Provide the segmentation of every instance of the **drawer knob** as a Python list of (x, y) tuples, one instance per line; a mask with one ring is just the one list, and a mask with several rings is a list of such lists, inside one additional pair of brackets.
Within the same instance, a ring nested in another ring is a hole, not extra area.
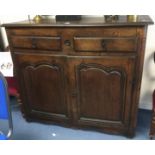
[(64, 43), (66, 46), (70, 46), (71, 44), (70, 40), (65, 40)]

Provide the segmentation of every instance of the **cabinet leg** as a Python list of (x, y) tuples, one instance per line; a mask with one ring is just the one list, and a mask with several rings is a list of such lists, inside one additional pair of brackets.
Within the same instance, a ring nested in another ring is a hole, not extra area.
[(130, 129), (127, 133), (126, 136), (127, 138), (131, 138), (132, 139), (135, 135), (135, 130), (134, 129)]
[(153, 141), (153, 135), (149, 135), (151, 141), (152, 139)]

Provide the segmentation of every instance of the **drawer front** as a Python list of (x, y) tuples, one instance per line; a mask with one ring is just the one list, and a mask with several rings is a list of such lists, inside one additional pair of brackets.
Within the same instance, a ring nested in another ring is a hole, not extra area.
[(59, 51), (61, 50), (61, 38), (59, 37), (43, 37), (27, 36), (12, 36), (11, 39), (11, 43), (13, 47), (13, 48), (30, 49), (46, 50), (50, 50)]
[(61, 36), (62, 32), (62, 29), (60, 28), (45, 28), (41, 27), (39, 28), (33, 27), (35, 28), (19, 28), (7, 29), (7, 33), (10, 35), (15, 36), (37, 36), (35, 37), (42, 36), (47, 37), (51, 37), (55, 36), (53, 37)]
[(13, 52), (15, 48), (16, 49), (31, 50), (35, 52), (38, 50), (40, 52), (44, 50), (47, 51), (56, 51), (54, 52), (62, 51), (67, 54), (68, 53), (80, 54), (81, 55), (90, 54), (90, 52), (95, 55), (101, 52), (125, 52), (136, 51), (137, 47), (137, 29), (134, 27), (56, 27), (51, 27), (47, 28), (41, 27), (39, 28), (19, 28), (7, 29), (7, 33), (9, 37), (9, 42)]
[(136, 51), (137, 47), (137, 38), (135, 37), (102, 37), (74, 37), (74, 47), (75, 51), (80, 52), (107, 52), (118, 52), (116, 51), (125, 52), (132, 52)]

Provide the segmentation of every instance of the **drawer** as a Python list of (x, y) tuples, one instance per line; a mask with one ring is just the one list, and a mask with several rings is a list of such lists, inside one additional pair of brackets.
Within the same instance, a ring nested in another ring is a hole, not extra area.
[(42, 36), (47, 37), (51, 37), (55, 36), (53, 37), (61, 36), (62, 32), (62, 29), (60, 28), (45, 28), (41, 27), (39, 28), (33, 27), (35, 28), (18, 28), (6, 29), (6, 30), (9, 35), (16, 36), (36, 36), (34, 37)]
[(61, 50), (61, 38), (59, 37), (44, 37), (28, 36), (11, 36), (10, 40), (13, 47), (13, 48), (30, 49), (46, 50), (50, 50), (59, 51)]
[(74, 50), (78, 52), (105, 52), (103, 51), (116, 52), (118, 51), (123, 52), (131, 52), (136, 51), (137, 47), (137, 38), (135, 37), (74, 37)]

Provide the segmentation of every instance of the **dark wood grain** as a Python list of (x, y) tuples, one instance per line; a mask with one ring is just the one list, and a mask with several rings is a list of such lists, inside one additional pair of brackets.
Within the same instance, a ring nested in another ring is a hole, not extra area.
[(26, 36), (13, 36), (12, 38), (11, 36), (11, 41), (14, 48), (19, 48), (32, 49), (43, 50), (47, 50), (60, 51), (61, 49), (61, 38), (59, 37), (42, 37)]
[(46, 117), (52, 117), (53, 115), (53, 119), (67, 119), (69, 116), (68, 107), (66, 97), (66, 80), (64, 68), (65, 68), (65, 58), (60, 56), (61, 57), (44, 56), (44, 58), (41, 56), (33, 54), (31, 56), (23, 54), (17, 54), (16, 53), (15, 58), (17, 61), (17, 65), (20, 66), (17, 71), (18, 72), (19, 82), (21, 87), (22, 94), (25, 99), (26, 104), (25, 104), (27, 112), (31, 115), (31, 114), (42, 115)]
[(143, 68), (147, 28), (148, 24), (153, 24), (152, 20), (147, 16), (138, 16), (137, 22), (128, 22), (125, 16), (121, 16), (117, 22), (107, 23), (100, 18), (94, 18), (84, 19), (78, 22), (70, 22), (68, 26), (66, 23), (60, 22), (48, 21), (40, 23), (29, 22), (21, 23), (5, 24), (6, 29), (14, 65), (16, 71), (22, 103), (22, 110), (26, 119), (37, 120), (42, 120), (52, 122), (58, 122), (62, 124), (79, 127), (92, 128), (111, 133), (124, 134), (129, 136), (133, 136), (135, 132), (137, 117), (137, 113), (142, 75)]
[(74, 47), (76, 51), (83, 52), (88, 51), (97, 52), (101, 51), (100, 52), (104, 51), (111, 52), (109, 51), (118, 52), (116, 51), (127, 52), (136, 51), (137, 43), (136, 38), (132, 38), (112, 37), (114, 38), (110, 37), (106, 38), (102, 37), (75, 37), (74, 40)]
[(70, 57), (69, 63), (71, 64), (69, 68), (69, 74), (71, 75), (69, 78), (71, 82), (70, 85), (70, 89), (75, 91), (73, 95), (71, 95), (74, 112), (74, 119), (76, 123), (80, 126), (88, 126), (105, 129), (110, 128), (118, 132), (120, 131), (125, 132), (131, 117), (130, 112), (130, 108), (132, 104), (131, 102), (132, 90), (132, 85), (135, 63), (135, 57), (113, 57), (91, 56), (86, 58), (75, 57)]

